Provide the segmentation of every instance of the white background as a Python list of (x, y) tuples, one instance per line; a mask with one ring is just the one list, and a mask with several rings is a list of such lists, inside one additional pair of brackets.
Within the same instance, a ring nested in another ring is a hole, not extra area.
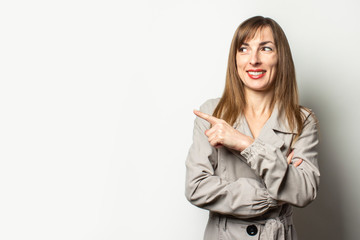
[(291, 46), (296, 67), (302, 104), (313, 109), (321, 123), (321, 188), (317, 200), (306, 208), (296, 210), (295, 221), (301, 239), (313, 240), (324, 239), (359, 239), (360, 201), (359, 183), (360, 179), (359, 112), (360, 94), (359, 61), (360, 55), (359, 4), (356, 0), (330, 1), (238, 1), (195, 0), (177, 1), (162, 0), (116, 1), (101, 0), (25, 1), (12, 0), (0, 2), (0, 240), (21, 239), (85, 239), (164, 239), (201, 240), (208, 213), (189, 204), (184, 197), (185, 160), (191, 143), (194, 116), (192, 111), (209, 98), (220, 97), (223, 91), (228, 53), (234, 31), (243, 20), (255, 15), (271, 16), (283, 27)]

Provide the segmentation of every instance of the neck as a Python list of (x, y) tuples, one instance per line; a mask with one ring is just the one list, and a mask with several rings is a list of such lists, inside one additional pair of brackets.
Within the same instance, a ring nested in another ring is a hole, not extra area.
[(273, 90), (269, 91), (255, 91), (247, 89), (245, 89), (246, 104), (245, 113), (246, 115), (250, 115), (256, 117), (258, 117), (270, 114), (272, 109), (271, 108), (271, 104), (274, 94)]

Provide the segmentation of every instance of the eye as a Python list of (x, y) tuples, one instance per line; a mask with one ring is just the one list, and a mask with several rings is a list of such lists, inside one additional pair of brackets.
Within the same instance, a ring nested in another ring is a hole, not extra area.
[(266, 46), (261, 49), (264, 51), (270, 51), (274, 50), (270, 47)]
[(240, 53), (245, 53), (249, 50), (245, 47), (240, 47), (239, 50)]

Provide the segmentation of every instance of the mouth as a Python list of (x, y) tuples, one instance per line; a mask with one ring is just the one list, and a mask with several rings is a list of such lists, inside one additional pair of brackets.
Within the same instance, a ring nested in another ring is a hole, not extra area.
[(249, 77), (253, 79), (258, 79), (262, 77), (266, 74), (266, 70), (260, 69), (251, 69), (246, 71)]

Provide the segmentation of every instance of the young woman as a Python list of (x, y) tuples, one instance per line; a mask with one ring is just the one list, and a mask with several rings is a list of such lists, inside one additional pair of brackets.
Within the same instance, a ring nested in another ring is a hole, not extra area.
[(225, 89), (221, 98), (208, 100), (200, 106), (200, 111), (194, 110), (196, 116), (192, 144), (186, 162), (186, 197), (192, 204), (210, 211), (209, 219), (205, 232), (204, 240), (267, 239), (296, 239), (296, 233), (292, 221), (292, 206), (304, 207), (316, 198), (320, 176), (317, 159), (318, 134), (316, 118), (310, 109), (299, 106), (294, 66), (288, 41), (281, 27), (273, 19), (256, 16), (245, 21), (237, 28), (232, 41), (228, 62)]

